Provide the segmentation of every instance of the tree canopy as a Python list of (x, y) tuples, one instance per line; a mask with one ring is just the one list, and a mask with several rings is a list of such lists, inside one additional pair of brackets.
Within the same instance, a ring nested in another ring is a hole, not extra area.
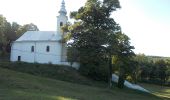
[(4, 55), (6, 52), (10, 52), (10, 44), (13, 40), (14, 41), (21, 36), (21, 35), (27, 31), (35, 31), (39, 30), (37, 26), (36, 25), (32, 23), (23, 25), (20, 25), (16, 22), (12, 22), (12, 24), (6, 20), (6, 18), (2, 15), (0, 15), (0, 55)]
[(110, 17), (113, 11), (117, 11), (115, 10), (121, 7), (118, 0), (102, 0), (104, 1), (96, 0), (87, 0), (87, 1), (83, 7), (82, 7), (77, 11), (71, 12), (70, 17), (71, 18), (75, 20), (74, 24), (65, 26), (64, 31), (68, 32), (68, 36), (72, 42), (68, 43), (69, 50), (68, 53), (68, 59), (71, 61), (76, 61), (80, 62), (80, 69), (79, 69), (82, 74), (89, 76), (94, 79), (99, 80), (108, 80), (108, 70), (112, 71), (112, 70), (108, 68), (109, 63), (111, 56), (114, 56), (118, 58), (124, 63), (127, 60), (134, 54), (132, 50), (134, 47), (130, 45), (129, 38), (129, 37), (121, 32), (121, 28), (119, 24), (115, 22), (115, 20), (111, 17)]

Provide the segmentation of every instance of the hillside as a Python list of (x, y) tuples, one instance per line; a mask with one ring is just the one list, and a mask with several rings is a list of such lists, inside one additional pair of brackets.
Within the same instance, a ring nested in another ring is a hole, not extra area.
[(165, 99), (166, 100), (170, 100), (170, 87), (165, 86), (161, 86), (152, 84), (148, 84), (142, 83), (143, 84), (139, 84), (149, 90), (151, 92), (153, 92), (151, 93)]
[(160, 60), (170, 60), (170, 57), (166, 57), (156, 56), (147, 56), (149, 60), (157, 61)]
[(28, 74), (10, 70), (8, 69), (0, 68), (0, 100), (164, 100), (159, 98), (152, 95), (140, 92), (127, 89), (119, 90), (121, 89), (114, 88), (110, 90), (106, 88), (99, 87), (95, 87), (66, 82), (53, 79), (46, 78), (38, 76)]

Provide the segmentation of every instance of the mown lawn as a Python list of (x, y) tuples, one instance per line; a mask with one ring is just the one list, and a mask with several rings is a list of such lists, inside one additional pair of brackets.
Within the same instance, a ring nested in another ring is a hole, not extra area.
[(115, 88), (110, 89), (106, 88), (90, 86), (77, 84), (75, 83), (71, 83), (54, 79), (44, 78), (44, 77), (32, 75), (11, 70), (3, 68), (0, 68), (0, 100), (165, 100), (150, 94), (140, 92), (127, 89), (123, 89), (123, 90)]

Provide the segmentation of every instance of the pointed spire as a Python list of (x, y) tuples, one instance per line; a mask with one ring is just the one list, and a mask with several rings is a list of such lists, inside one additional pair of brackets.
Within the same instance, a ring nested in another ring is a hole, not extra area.
[(66, 9), (65, 8), (65, 2), (66, 1), (62, 0), (60, 11), (59, 10), (60, 15), (66, 15), (67, 13)]

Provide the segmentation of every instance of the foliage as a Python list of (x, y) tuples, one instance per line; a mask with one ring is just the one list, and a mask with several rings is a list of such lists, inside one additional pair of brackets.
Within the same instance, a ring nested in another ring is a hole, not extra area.
[(128, 75), (132, 75), (132, 74), (136, 68), (134, 67), (136, 67), (136, 63), (133, 59), (133, 56), (135, 56), (134, 52), (131, 50), (135, 48), (134, 47), (130, 45), (129, 38), (128, 36), (120, 32), (118, 32), (114, 35), (116, 36), (115, 40), (117, 40), (116, 43), (117, 45), (114, 46), (114, 48), (116, 47), (114, 55), (116, 55), (113, 57), (117, 59), (116, 60), (113, 64), (114, 64), (114, 67), (119, 67), (117, 68), (119, 76), (118, 85), (119, 88), (123, 88), (124, 84), (124, 81)]
[[(82, 74), (90, 77), (96, 80), (102, 80), (107, 81), (108, 79), (110, 84), (111, 82), (112, 72), (111, 57), (113, 56), (117, 57), (118, 61), (118, 62), (113, 65), (119, 67), (119, 75), (123, 80), (124, 81), (126, 74), (128, 74), (132, 71), (127, 67), (132, 67), (129, 62), (131, 62), (131, 58), (134, 54), (132, 50), (134, 47), (130, 45), (129, 38), (129, 37), (121, 32), (121, 29), (119, 25), (115, 22), (113, 18), (110, 17), (111, 13), (117, 9), (120, 8), (119, 1), (117, 0), (102, 0), (104, 1), (96, 0), (87, 0), (86, 4), (77, 11), (71, 13), (70, 16), (71, 18), (75, 19), (75, 23), (72, 25), (68, 25), (63, 28), (64, 31), (69, 33), (69, 39), (73, 41), (72, 42), (67, 44), (69, 48), (68, 51), (68, 60), (72, 62), (76, 61), (80, 62), (80, 69), (79, 69)], [(125, 85), (123, 83), (122, 81), (121, 85)], [(76, 49), (76, 54), (75, 52)]]
[(156, 84), (165, 85), (169, 85), (170, 67), (170, 60), (168, 60), (168, 58), (161, 57), (157, 57), (145, 56), (144, 54), (140, 54), (136, 56), (135, 59), (138, 63), (138, 75), (137, 80), (139, 81), (152, 83)]
[(7, 37), (5, 36), (7, 29), (6, 31), (6, 26), (8, 23), (6, 19), (6, 18), (1, 15), (0, 16), (0, 49), (1, 55), (4, 55), (5, 53), (5, 45), (6, 47), (8, 40), (7, 42)]
[(104, 81), (108, 80), (108, 69), (109, 71), (108, 67), (105, 66), (108, 64), (101, 63), (100, 65), (96, 66), (90, 63), (91, 64), (86, 63), (88, 64), (84, 64), (82, 68), (81, 66), (79, 70), (80, 72), (80, 73), (86, 76), (91, 76), (89, 77), (95, 79), (93, 80), (102, 81), (100, 80)]
[(68, 47), (67, 50), (67, 61), (71, 63), (71, 67), (73, 63), (78, 60), (78, 50), (72, 47)]
[[(75, 48), (77, 52), (77, 56), (76, 59), (72, 59), (79, 62), (80, 62), (81, 65), (80, 70), (83, 74), (91, 77), (94, 79), (106, 79), (107, 75), (105, 74), (106, 72), (102, 73), (106, 75), (102, 78), (98, 77), (99, 78), (95, 78), (102, 72), (96, 72), (98, 71), (102, 71), (101, 68), (107, 69), (108, 68), (103, 68), (108, 66), (106, 55), (108, 55), (108, 49), (107, 51), (105, 45), (110, 45), (112, 41), (114, 33), (120, 30), (120, 28), (116, 22), (111, 18), (110, 17), (111, 12), (116, 10), (116, 9), (120, 7), (118, 1), (114, 0), (114, 2), (110, 2), (113, 0), (105, 0), (102, 2), (98, 0), (87, 0), (87, 1), (84, 7), (82, 7), (77, 11), (71, 13), (70, 16), (71, 18), (75, 19), (75, 23), (72, 25), (68, 27), (68, 31), (71, 38), (70, 39), (74, 42), (72, 42), (67, 45), (71, 48), (74, 48), (75, 51)], [(70, 59), (75, 58), (74, 56)], [(110, 38), (108, 37), (112, 37), (112, 39)], [(70, 49), (68, 50), (72, 50), (74, 49)], [(70, 52), (74, 53), (73, 51)], [(73, 55), (75, 54), (70, 54)]]
[(1, 56), (5, 55), (5, 54), (10, 52), (10, 49), (11, 43), (21, 36), (22, 34), (29, 30), (33, 31), (37, 31), (38, 29), (38, 27), (32, 23), (30, 24), (26, 24), (22, 26), (15, 22), (12, 22), (12, 24), (6, 20), (6, 18), (2, 15), (0, 15), (0, 54)]
[(17, 37), (21, 37), (20, 36), (27, 31), (39, 31), (38, 27), (36, 25), (32, 23), (28, 24), (26, 24), (22, 26), (19, 27), (16, 32)]

